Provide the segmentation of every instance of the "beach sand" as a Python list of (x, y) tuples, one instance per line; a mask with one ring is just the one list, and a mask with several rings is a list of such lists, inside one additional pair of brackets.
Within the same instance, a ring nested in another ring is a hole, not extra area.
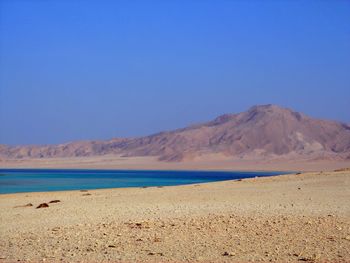
[(269, 171), (331, 171), (336, 169), (350, 167), (350, 160), (326, 160), (322, 159), (318, 160), (309, 159), (300, 160), (293, 158), (282, 158), (268, 159), (264, 158), (252, 159), (229, 158), (219, 154), (207, 154), (188, 161), (174, 162), (167, 162), (159, 161), (157, 157), (126, 157), (115, 155), (92, 156), (82, 157), (51, 158), (11, 159), (8, 160), (0, 159), (0, 168), (46, 168), (91, 169), (117, 169), (156, 170), (239, 170), (256, 171), (258, 170)]
[[(341, 262), (350, 262), (350, 171), (319, 172), (251, 179), (182, 186), (96, 190), (36, 193), (10, 194), (0, 195), (0, 262), (26, 261), (37, 262), (104, 262), (224, 262), (269, 261), (288, 262), (292, 261)], [(35, 209), (40, 203), (47, 203), (50, 207)], [(53, 199), (61, 202), (50, 203)]]

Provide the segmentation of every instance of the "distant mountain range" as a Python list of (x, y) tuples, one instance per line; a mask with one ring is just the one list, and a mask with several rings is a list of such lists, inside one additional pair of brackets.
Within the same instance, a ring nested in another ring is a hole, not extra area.
[(225, 114), (209, 122), (195, 125), (172, 131), (162, 132), (148, 136), (135, 138), (119, 138), (103, 141), (82, 141), (56, 145), (32, 146), (14, 146), (0, 145), (0, 159), (72, 157), (108, 155), (135, 156), (156, 156), (163, 161), (175, 161), (190, 160), (208, 154), (216, 154), (230, 158), (239, 158), (252, 159), (257, 158), (270, 159), (282, 157), (300, 159), (327, 159), (350, 160), (350, 126), (341, 122), (314, 119), (300, 113), (274, 105), (252, 106), (248, 111), (236, 114)]

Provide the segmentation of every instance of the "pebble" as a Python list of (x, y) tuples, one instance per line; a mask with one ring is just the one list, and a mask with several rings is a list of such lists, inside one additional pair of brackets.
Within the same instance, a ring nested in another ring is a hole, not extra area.
[(46, 203), (42, 203), (36, 207), (37, 209), (40, 208), (47, 208), (50, 206)]
[(53, 200), (48, 203), (57, 203), (62, 201), (59, 200)]
[(225, 256), (230, 256), (230, 257), (235, 255), (235, 253), (225, 251), (222, 255)]
[(13, 208), (26, 207), (31, 207), (34, 205), (31, 203), (29, 203), (25, 205), (16, 206)]

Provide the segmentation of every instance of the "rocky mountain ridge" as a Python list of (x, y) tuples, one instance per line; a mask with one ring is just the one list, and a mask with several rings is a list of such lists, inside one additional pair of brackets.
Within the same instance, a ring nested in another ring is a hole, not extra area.
[(111, 154), (125, 156), (156, 156), (163, 161), (177, 161), (190, 160), (206, 154), (219, 154), (228, 158), (261, 158), (270, 159), (283, 156), (293, 158), (337, 159), (350, 160), (350, 125), (334, 121), (315, 119), (294, 111), (274, 105), (260, 105), (251, 107), (248, 111), (236, 114), (224, 114), (211, 121), (172, 131), (162, 132), (148, 136), (136, 138), (119, 138), (103, 141), (82, 141), (56, 145), (38, 146), (12, 146), (0, 145), (0, 158), (5, 159), (32, 158), (73, 157), (95, 156)]

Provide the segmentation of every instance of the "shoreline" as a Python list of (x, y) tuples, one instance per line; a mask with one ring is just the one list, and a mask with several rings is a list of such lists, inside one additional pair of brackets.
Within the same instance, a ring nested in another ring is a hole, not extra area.
[[(242, 172), (246, 173), (253, 172), (251, 173), (257, 172), (261, 172), (292, 173), (302, 172), (303, 171), (281, 170), (253, 170), (255, 169), (249, 170), (240, 170), (218, 169), (205, 169), (201, 170), (200, 168), (196, 169), (180, 169), (182, 168), (176, 169), (177, 168), (167, 170), (165, 169), (144, 169), (140, 168), (138, 169), (134, 169), (130, 168), (130, 169), (125, 168), (121, 169), (115, 168), (68, 168), (61, 167), (53, 168), (38, 167), (40, 168), (33, 167), (19, 168), (9, 167), (11, 168), (5, 167), (0, 167), (0, 171), (3, 170), (19, 170), (17, 171), (26, 170), (50, 170), (54, 171), (57, 170), (80, 171), (126, 171), (130, 172), (135, 171), (161, 172), (164, 171), (164, 172), (168, 171), (173, 172), (171, 171), (178, 172), (228, 172), (226, 173), (235, 172)], [(307, 171), (310, 172), (319, 172), (316, 170), (314, 171)]]
[[(21, 195), (32, 194), (39, 193), (37, 194), (56, 193), (60, 193), (81, 192), (103, 191), (105, 190), (108, 191), (128, 189), (144, 189), (165, 188), (175, 187), (190, 186), (199, 186), (209, 184), (224, 182), (230, 182), (241, 181), (251, 179), (255, 179), (253, 178), (244, 178), (240, 179), (235, 179), (216, 181), (208, 182), (194, 183), (175, 185), (153, 186), (139, 186), (123, 187), (101, 188), (88, 189), (84, 188), (85, 189), (64, 190), (42, 191), (25, 192), (7, 193), (0, 193), (0, 197), (4, 197), (12, 195)], [(274, 176), (293, 175), (291, 174), (278, 174), (276, 175), (261, 176), (258, 178), (264, 178)]]
[[(40, 191), (17, 192), (13, 193), (0, 193), (0, 196), (9, 195), (21, 194), (36, 193), (44, 193), (61, 192), (84, 191), (107, 190), (128, 189), (132, 189), (159, 188), (183, 186), (197, 185), (212, 184), (210, 183), (228, 182), (241, 181), (250, 179), (259, 178), (264, 178), (274, 176), (292, 175), (296, 172), (289, 172), (291, 173), (284, 172), (278, 173), (280, 172), (276, 172), (276, 174), (268, 175), (261, 175), (253, 177), (241, 178), (234, 179), (222, 180), (207, 182), (197, 182), (184, 184), (168, 185), (162, 185), (140, 186), (121, 187), (99, 188), (86, 188), (82, 189), (62, 190)], [(184, 170), (182, 171), (195, 172), (226, 172), (228, 173), (233, 172), (254, 173), (258, 171), (214, 171), (209, 170), (205, 171), (195, 170), (196, 171), (188, 170)], [(75, 170), (80, 171), (101, 171), (96, 169), (88, 169), (90, 170), (82, 169), (41, 169), (46, 170), (56, 171), (60, 170), (65, 171)], [(136, 171), (148, 171), (150, 172), (155, 171), (161, 172), (166, 170), (133, 170)], [(30, 169), (12, 169), (15, 170), (32, 170)], [(124, 171), (122, 170), (105, 170), (108, 171)], [(171, 170), (179, 172), (183, 170)], [(40, 169), (32, 169), (35, 171)], [(126, 171), (133, 171), (131, 170), (123, 170)], [(0, 171), (4, 168), (0, 168)]]

